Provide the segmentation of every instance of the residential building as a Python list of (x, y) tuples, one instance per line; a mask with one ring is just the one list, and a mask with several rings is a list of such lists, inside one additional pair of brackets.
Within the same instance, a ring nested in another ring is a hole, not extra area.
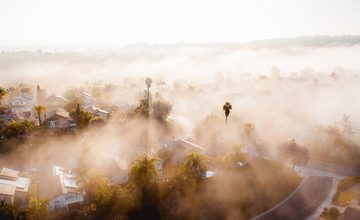
[(86, 109), (92, 105), (93, 105), (96, 99), (90, 94), (85, 92), (82, 92), (81, 97), (82, 95), (83, 104), (83, 108)]
[(49, 202), (48, 210), (51, 211), (60, 209), (64, 209), (68, 210), (72, 208), (81, 206), (84, 202), (84, 198), (83, 194), (78, 192), (79, 186), (77, 180), (77, 175), (73, 173), (71, 169), (67, 169), (63, 167), (53, 165), (55, 166), (52, 167), (53, 183), (52, 187), (54, 188), (53, 195)]
[(86, 111), (90, 112), (96, 116), (106, 119), (107, 118), (110, 116), (110, 113), (106, 111), (92, 105), (85, 109)]
[(62, 130), (75, 130), (76, 126), (76, 124), (75, 120), (72, 119), (67, 111), (63, 109), (58, 108), (58, 109), (50, 111), (45, 113), (45, 122), (48, 128), (50, 128)]
[(64, 108), (68, 100), (62, 96), (57, 95), (53, 94), (45, 99), (45, 104), (49, 109)]
[(196, 152), (203, 153), (206, 151), (202, 147), (198, 145), (187, 140), (174, 138), (167, 141), (160, 146), (158, 150), (159, 155), (162, 159), (167, 161), (170, 165), (176, 166), (182, 163), (185, 159), (186, 155), (190, 153), (191, 152)]
[(21, 95), (14, 98), (10, 100), (10, 104), (12, 111), (23, 112), (27, 112), (32, 111), (33, 108), (36, 104), (36, 100), (34, 96), (30, 94), (26, 93), (22, 93)]
[(13, 169), (7, 168), (5, 168), (5, 167), (1, 169), (0, 176), (0, 200), (4, 200), (9, 203), (12, 204), (14, 203), (15, 199), (19, 199), (21, 202), (25, 203), (26, 201), (29, 188), (30, 180), (29, 178), (19, 176), (19, 171)]

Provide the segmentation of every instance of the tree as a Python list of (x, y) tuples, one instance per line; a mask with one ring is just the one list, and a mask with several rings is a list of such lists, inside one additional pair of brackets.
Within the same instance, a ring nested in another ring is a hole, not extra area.
[(34, 123), (30, 121), (26, 120), (21, 120), (17, 121), (11, 121), (11, 122), (6, 124), (4, 128), (0, 131), (0, 136), (3, 136), (8, 139), (15, 137), (25, 136), (27, 135), (29, 131), (33, 130), (34, 126)]
[(46, 95), (46, 91), (41, 89), (39, 85), (37, 85), (36, 94), (37, 104), (39, 105), (43, 105)]
[(159, 121), (163, 121), (164, 120), (169, 116), (172, 109), (172, 107), (170, 103), (164, 100), (160, 99), (161, 100), (156, 100), (153, 104), (153, 117)]
[(159, 174), (156, 165), (157, 160), (144, 155), (144, 156), (138, 159), (133, 165), (130, 172), (130, 178), (131, 182), (135, 185), (136, 199), (136, 206), (129, 214), (129, 219), (160, 219), (160, 205), (157, 186), (157, 178)]
[(96, 117), (93, 113), (86, 111), (83, 109), (81, 109), (79, 104), (78, 103), (76, 109), (72, 109), (70, 112), (70, 116), (76, 120), (78, 125), (81, 127), (85, 127), (89, 125), (92, 119), (96, 118)]
[(206, 173), (207, 167), (207, 160), (205, 156), (199, 153), (195, 152), (190, 152), (186, 157), (185, 164), (184, 162), (183, 167), (184, 173), (187, 179), (191, 179), (193, 180), (200, 181), (202, 178), (205, 171)]
[(30, 196), (29, 200), (29, 204), (27, 210), (26, 209), (27, 219), (38, 220), (46, 219), (48, 215), (48, 211), (47, 207), (48, 203), (48, 199), (39, 199), (34, 196)]
[(41, 105), (38, 105), (34, 107), (34, 109), (37, 113), (39, 124), (40, 127), (42, 123), (41, 116), (46, 109), (47, 108)]
[(7, 203), (6, 201), (2, 200), (0, 202), (0, 219), (7, 220), (14, 220), (16, 216), (15, 209), (15, 207), (14, 206)]
[(1, 102), (3, 98), (7, 93), (6, 89), (5, 89), (1, 87), (0, 88), (0, 104), (1, 106)]
[(145, 155), (144, 156), (135, 161), (135, 162), (132, 167), (130, 173), (130, 179), (134, 182), (136, 186), (140, 187), (145, 187), (150, 185), (155, 181), (159, 174), (158, 169), (157, 171), (156, 165), (157, 159), (151, 158), (149, 156)]
[(332, 220), (334, 220), (338, 218), (339, 214), (340, 214), (338, 209), (335, 207), (333, 207), (329, 209), (328, 214), (329, 218)]
[(349, 140), (353, 140), (352, 139), (354, 132), (350, 119), (350, 115), (343, 114), (343, 117), (341, 123), (342, 132), (345, 137)]
[(283, 142), (279, 149), (279, 153), (280, 159), (291, 162), (294, 166), (301, 166), (306, 165), (310, 157), (309, 151), (308, 148), (307, 148), (296, 143), (296, 142), (293, 138), (292, 140), (288, 140)]
[(244, 134), (245, 132), (245, 137), (247, 141), (247, 150), (249, 151), (250, 144), (251, 146), (253, 143), (255, 129), (255, 125), (251, 123), (245, 123), (243, 126)]
[(80, 192), (81, 194), (84, 190), (85, 191), (89, 201), (95, 204), (97, 209), (105, 209), (109, 203), (110, 202), (111, 194), (110, 182), (107, 178), (103, 176), (103, 174), (98, 171), (94, 169), (91, 169), (86, 172), (80, 177), (80, 181), (82, 185), (80, 188)]
[(225, 113), (226, 121), (226, 125), (227, 123), (227, 119), (230, 113), (230, 111), (232, 108), (232, 106), (230, 102), (226, 102), (223, 107), (223, 109)]
[(150, 78), (146, 78), (145, 83), (148, 89), (149, 90), (152, 84), (152, 79)]

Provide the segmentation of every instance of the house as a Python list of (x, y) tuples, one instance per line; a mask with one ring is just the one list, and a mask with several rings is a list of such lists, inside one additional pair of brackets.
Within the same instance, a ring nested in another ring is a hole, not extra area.
[(54, 190), (54, 196), (50, 199), (48, 209), (50, 211), (61, 209), (66, 209), (67, 211), (72, 208), (81, 206), (84, 202), (84, 198), (83, 194), (78, 192), (79, 188), (77, 181), (77, 175), (73, 173), (71, 169), (67, 169), (63, 167), (53, 165), (52, 168), (53, 181), (52, 186)]
[(106, 119), (107, 118), (110, 116), (110, 113), (106, 111), (92, 105), (85, 109), (86, 111), (90, 112), (96, 116)]
[(4, 200), (10, 204), (13, 204), (16, 198), (17, 199), (19, 200), (23, 203), (25, 203), (27, 199), (28, 189), (29, 189), (30, 179), (25, 177), (20, 177), (19, 175), (19, 171), (13, 169), (7, 168), (5, 168), (5, 167), (1, 169), (0, 176), (0, 200)]
[(129, 178), (129, 174), (128, 165), (127, 161), (118, 157), (116, 157), (110, 154), (102, 152), (98, 158), (97, 159), (96, 163), (93, 163), (93, 167), (102, 171), (105, 177), (106, 177), (110, 180), (110, 184), (112, 185), (116, 185), (125, 184), (128, 182)]
[(48, 128), (63, 130), (75, 130), (76, 126), (76, 124), (75, 120), (72, 119), (67, 111), (63, 109), (58, 108), (58, 109), (50, 111), (46, 113), (45, 114), (45, 122)]
[(67, 99), (62, 96), (56, 95), (54, 94), (46, 98), (45, 102), (47, 107), (50, 108), (64, 108), (66, 104), (68, 101)]
[(11, 100), (10, 99), (10, 104), (11, 108), (13, 111), (22, 112), (27, 112), (32, 111), (33, 108), (36, 104), (36, 100), (34, 96), (30, 94), (26, 93), (22, 93), (21, 95), (16, 97)]
[(204, 153), (206, 151), (202, 147), (198, 145), (187, 140), (173, 138), (164, 143), (159, 147), (158, 152), (159, 156), (164, 160), (165, 160), (171, 164), (171, 165), (176, 166), (182, 163), (183, 163), (184, 160), (187, 154), (194, 152)]
[[(103, 171), (104, 176), (108, 178), (110, 181), (111, 185), (119, 185), (128, 183), (129, 179), (130, 170), (129, 169), (129, 163), (125, 159), (117, 157), (107, 153), (103, 153), (102, 152), (101, 157), (98, 157), (96, 163), (94, 163), (95, 168)], [(159, 159), (158, 159), (156, 163), (156, 168), (159, 172), (160, 176), (163, 175), (163, 161)]]
[(93, 105), (96, 99), (90, 94), (85, 92), (82, 92), (81, 96), (83, 103), (83, 108), (86, 109), (92, 105)]

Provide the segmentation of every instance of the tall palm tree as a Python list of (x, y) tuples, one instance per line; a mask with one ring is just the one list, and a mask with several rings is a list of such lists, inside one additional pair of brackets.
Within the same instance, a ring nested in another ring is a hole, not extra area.
[(156, 165), (157, 159), (151, 158), (149, 156), (145, 155), (143, 156), (137, 160), (136, 160), (131, 169), (130, 173), (130, 177), (131, 179), (135, 184), (136, 185), (141, 188), (144, 187), (149, 186), (155, 181), (159, 174), (158, 169), (157, 171)]
[(39, 122), (39, 126), (41, 126), (42, 122), (41, 120), (41, 116), (46, 109), (46, 107), (39, 105), (38, 105), (34, 107), (34, 109), (37, 113)]
[(152, 79), (150, 78), (146, 78), (145, 83), (148, 89), (149, 90), (152, 84)]
[(226, 102), (223, 107), (224, 112), (225, 110), (226, 123), (227, 125), (227, 119), (230, 113), (230, 111), (232, 108), (232, 106), (230, 102)]
[(148, 102), (147, 105), (148, 105), (147, 112), (148, 119), (147, 120), (147, 135), (146, 140), (147, 142), (146, 151), (148, 151), (150, 143), (150, 134), (149, 136), (150, 131), (150, 127), (149, 123), (150, 124), (149, 120), (151, 112), (151, 105), (150, 101), (151, 103), (150, 96), (150, 88), (152, 84), (152, 79), (150, 78), (146, 78), (145, 83), (147, 87), (148, 90), (147, 95)]
[(185, 173), (188, 178), (196, 178), (194, 179), (199, 180), (201, 179), (204, 172), (206, 172), (207, 168), (207, 160), (205, 156), (197, 152), (190, 152), (186, 157), (186, 158), (185, 162), (183, 166)]

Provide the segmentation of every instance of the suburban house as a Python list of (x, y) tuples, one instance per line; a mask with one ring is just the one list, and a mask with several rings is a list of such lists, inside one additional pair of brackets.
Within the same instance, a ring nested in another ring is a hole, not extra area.
[(64, 108), (66, 104), (68, 101), (67, 99), (62, 96), (56, 95), (54, 94), (46, 98), (45, 103), (45, 105), (49, 108)]
[[(117, 185), (126, 184), (129, 180), (129, 172), (130, 174), (129, 166), (129, 162), (123, 158), (120, 158), (107, 153), (102, 153), (100, 158), (99, 156), (97, 159), (96, 164), (98, 164), (96, 168), (103, 171), (104, 175), (110, 180), (111, 185)], [(159, 172), (160, 175), (164, 174), (163, 173), (163, 161), (159, 159), (158, 160), (156, 164), (156, 167)]]
[(67, 169), (59, 166), (52, 166), (52, 172), (53, 180), (52, 185), (53, 191), (54, 196), (50, 199), (48, 209), (50, 211), (61, 209), (65, 209), (67, 210), (81, 206), (83, 204), (84, 200), (83, 194), (78, 192), (79, 188), (77, 181), (77, 175), (73, 174), (71, 169)]
[(19, 200), (23, 203), (25, 203), (27, 199), (28, 189), (29, 189), (30, 179), (25, 177), (20, 177), (19, 175), (19, 171), (7, 168), (2, 168), (0, 174), (0, 200), (4, 200), (9, 203), (13, 204), (15, 200)]
[(105, 177), (106, 177), (110, 180), (110, 184), (113, 185), (118, 185), (127, 183), (129, 179), (129, 174), (128, 165), (127, 161), (118, 157), (116, 157), (110, 154), (102, 152), (100, 157), (98, 157), (96, 163), (93, 164), (96, 169), (102, 170), (103, 173)]
[(107, 118), (110, 116), (110, 113), (106, 111), (92, 105), (85, 109), (86, 111), (90, 112), (96, 116), (106, 119)]
[(48, 128), (50, 128), (62, 130), (75, 130), (76, 126), (76, 124), (75, 120), (72, 119), (67, 111), (63, 109), (58, 108), (58, 109), (50, 111), (45, 113), (44, 118), (45, 116), (45, 122)]
[(83, 103), (83, 108), (86, 109), (92, 105), (94, 104), (95, 100), (95, 99), (91, 94), (84, 92), (83, 91), (81, 95)]
[(22, 93), (21, 95), (14, 98), (10, 100), (10, 104), (11, 108), (13, 111), (22, 112), (27, 112), (32, 111), (33, 108), (36, 104), (36, 100), (34, 96), (30, 94), (26, 93)]
[(160, 146), (159, 145), (158, 153), (160, 157), (164, 160), (165, 160), (170, 164), (174, 166), (181, 164), (184, 160), (187, 154), (191, 152), (196, 152), (203, 153), (206, 151), (202, 147), (198, 145), (187, 140), (174, 138), (167, 141)]

